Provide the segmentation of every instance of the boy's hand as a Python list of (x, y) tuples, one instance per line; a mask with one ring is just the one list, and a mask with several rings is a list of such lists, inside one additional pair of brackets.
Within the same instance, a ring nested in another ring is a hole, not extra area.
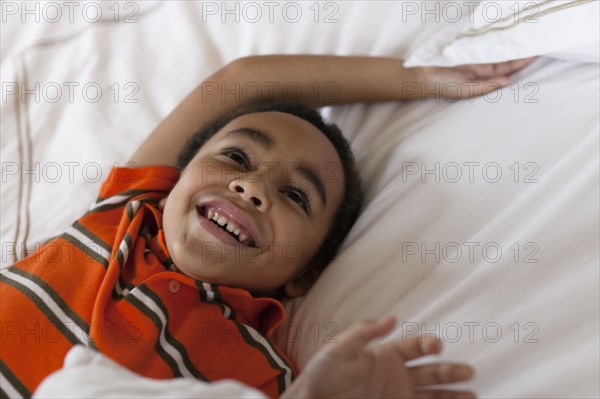
[(438, 389), (432, 390), (423, 389), (424, 386), (451, 383), (471, 379), (474, 369), (465, 365), (445, 363), (437, 363), (407, 368), (405, 362), (427, 355), (439, 353), (442, 345), (433, 338), (423, 342), (416, 336), (403, 343), (399, 340), (385, 342), (375, 346), (368, 346), (370, 341), (391, 331), (395, 324), (394, 318), (388, 317), (374, 322), (364, 322), (353, 326), (340, 337), (339, 343), (328, 346), (314, 356), (288, 390), (284, 392), (282, 398), (415, 398), (423, 399), (430, 398), (475, 398), (474, 394), (470, 392)]
[[(420, 86), (417, 92), (407, 94), (409, 100), (425, 100), (432, 97), (449, 99), (454, 101), (476, 97), (510, 85), (512, 82), (509, 76), (528, 65), (538, 57), (533, 57), (525, 59), (515, 60), (492, 64), (477, 64), (452, 67), (423, 67), (415, 68), (415, 73)], [(407, 86), (405, 91), (410, 92), (411, 87)]]

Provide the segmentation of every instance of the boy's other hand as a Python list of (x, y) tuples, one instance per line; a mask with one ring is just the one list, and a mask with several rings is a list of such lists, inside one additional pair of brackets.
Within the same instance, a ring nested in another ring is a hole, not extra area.
[(413, 69), (419, 83), (419, 90), (415, 93), (407, 93), (408, 100), (425, 100), (432, 97), (455, 101), (477, 97), (507, 86), (512, 83), (509, 75), (513, 74), (533, 62), (537, 57), (515, 60), (500, 63), (464, 65), (453, 67), (420, 67)]
[(400, 340), (392, 340), (375, 345), (367, 345), (374, 339), (389, 333), (395, 325), (395, 320), (392, 316), (373, 322), (364, 322), (354, 325), (341, 335), (338, 343), (327, 346), (313, 357), (288, 390), (284, 392), (282, 398), (415, 398), (423, 399), (432, 398), (452, 398), (459, 399), (476, 398), (472, 392), (438, 389), (425, 389), (429, 385), (445, 384), (468, 380), (472, 377), (474, 372), (472, 368), (464, 364), (436, 363), (411, 367), (406, 366), (406, 362), (428, 355), (440, 353), (442, 344), (434, 338), (428, 338), (423, 343), (419, 337), (412, 337), (404, 342)]

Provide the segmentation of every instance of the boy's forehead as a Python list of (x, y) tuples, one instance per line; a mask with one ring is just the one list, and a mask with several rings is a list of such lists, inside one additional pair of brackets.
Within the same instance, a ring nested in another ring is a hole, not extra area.
[(266, 151), (274, 153), (280, 153), (296, 158), (300, 158), (308, 162), (321, 164), (322, 166), (335, 164), (338, 172), (342, 172), (340, 158), (334, 145), (324, 133), (311, 123), (297, 116), (282, 112), (261, 112), (243, 115), (231, 121), (221, 129), (215, 138), (219, 141), (230, 139), (237, 139), (251, 141)]
[(253, 128), (262, 133), (273, 142), (301, 136), (310, 136), (314, 140), (324, 139), (329, 141), (319, 129), (307, 121), (297, 116), (291, 114), (280, 112), (260, 112), (256, 113), (245, 114), (238, 117), (229, 122), (218, 134), (224, 135), (233, 130), (240, 128)]

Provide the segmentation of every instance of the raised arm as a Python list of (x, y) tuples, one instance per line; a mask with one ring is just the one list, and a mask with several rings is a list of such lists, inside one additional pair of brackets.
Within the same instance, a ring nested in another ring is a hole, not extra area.
[(284, 100), (300, 102), (315, 106), (365, 101), (390, 101), (399, 99), (399, 83), (404, 79), (410, 79), (409, 72), (402, 68), (402, 60), (387, 58), (321, 56), (253, 56), (236, 60), (217, 71), (194, 89), (172, 113), (158, 125), (130, 160), (137, 165), (150, 165), (154, 164), (175, 165), (176, 156), (188, 138), (204, 125), (226, 112), (254, 101), (275, 101)]
[[(254, 56), (238, 59), (220, 69), (195, 88), (167, 118), (161, 122), (129, 160), (139, 166), (150, 165), (175, 165), (177, 155), (184, 144), (198, 129), (228, 111), (255, 101), (295, 101), (318, 107), (328, 105), (360, 102), (404, 101), (423, 98), (423, 93), (443, 94), (440, 84), (449, 80), (460, 83), (471, 82), (463, 97), (480, 95), (485, 91), (507, 85), (506, 75), (527, 64), (530, 60), (492, 65), (472, 66), (453, 68), (425, 68), (405, 69), (400, 59), (377, 57), (354, 57), (299, 55), (274, 55), (270, 56)], [(484, 83), (497, 78), (498, 86), (485, 87)]]

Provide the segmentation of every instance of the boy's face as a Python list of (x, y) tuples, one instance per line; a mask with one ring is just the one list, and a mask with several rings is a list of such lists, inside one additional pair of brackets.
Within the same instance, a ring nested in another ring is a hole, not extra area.
[(326, 237), (342, 198), (344, 187), (344, 175), (340, 160), (333, 145), (321, 131), (303, 119), (282, 112), (262, 112), (243, 115), (233, 120), (206, 142), (184, 170), (178, 182), (167, 198), (164, 210), (163, 223), (167, 247), (174, 263), (181, 272), (199, 280), (245, 289), (257, 295), (269, 295), (282, 286), (288, 295), (295, 296), (305, 293), (291, 281), (307, 266)]

